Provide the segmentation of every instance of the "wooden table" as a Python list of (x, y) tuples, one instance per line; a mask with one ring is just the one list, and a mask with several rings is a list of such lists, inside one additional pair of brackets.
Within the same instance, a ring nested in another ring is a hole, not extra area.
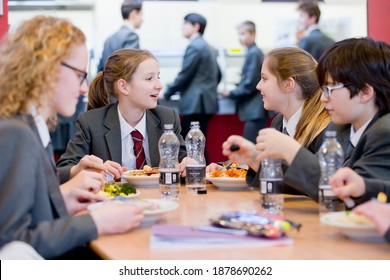
[[(348, 239), (336, 232), (319, 223), (318, 205), (313, 201), (305, 197), (297, 196), (286, 196), (284, 217), (302, 223), (301, 232), (291, 232), (290, 236), (293, 240), (293, 245), (268, 247), (230, 246), (219, 247), (215, 249), (206, 248), (207, 246), (196, 248), (183, 248), (179, 247), (167, 248), (150, 248), (151, 227), (138, 228), (128, 233), (120, 235), (103, 236), (91, 243), (91, 247), (104, 259), (113, 259), (156, 260), (160, 259), (173, 260), (211, 260), (230, 259), (234, 260), (257, 259), (296, 259), (300, 260), (345, 259), (351, 260), (362, 259), (390, 259), (390, 246), (385, 243), (363, 243)], [(196, 225), (209, 225), (208, 219), (226, 211), (244, 210), (255, 209), (260, 210), (259, 201), (260, 196), (258, 190), (236, 191), (226, 191), (218, 189), (212, 185), (208, 185), (208, 195), (192, 195), (187, 193), (184, 186), (182, 186), (178, 202), (181, 206), (172, 212), (164, 214), (163, 218), (157, 223), (162, 224), (195, 226)], [(158, 188), (140, 188), (142, 198), (159, 198)]]

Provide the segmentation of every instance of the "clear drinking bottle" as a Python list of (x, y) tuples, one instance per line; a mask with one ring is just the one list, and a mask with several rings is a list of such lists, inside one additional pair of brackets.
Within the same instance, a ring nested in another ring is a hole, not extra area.
[(332, 175), (336, 172), (338, 168), (342, 167), (344, 159), (344, 154), (342, 148), (340, 144), (336, 138), (337, 134), (336, 131), (325, 131), (325, 139), (318, 152), (318, 157), (321, 170), (321, 175), (319, 185), (319, 211), (320, 215), (329, 212), (340, 211), (344, 211), (345, 207), (344, 202), (337, 197), (333, 192), (330, 185), (329, 180)]
[(281, 165), (281, 160), (274, 158), (266, 158), (261, 162), (260, 183), (261, 205), (264, 212), (271, 214), (279, 214), (283, 211), (284, 203), (284, 197), (282, 192), (283, 178), (283, 173)]
[(164, 132), (160, 138), (158, 144), (160, 156), (159, 173), (160, 173), (159, 184), (159, 188), (162, 199), (174, 199), (178, 198), (180, 185), (180, 174), (179, 167), (178, 158), (180, 143), (176, 135), (173, 130), (173, 124), (164, 124)]
[(199, 193), (206, 192), (206, 186), (205, 171), (206, 163), (204, 155), (205, 146), (206, 140), (204, 135), (200, 129), (199, 122), (191, 122), (191, 128), (186, 136), (185, 141), (187, 153), (187, 157), (192, 161), (186, 165), (186, 187), (189, 192), (194, 193)]

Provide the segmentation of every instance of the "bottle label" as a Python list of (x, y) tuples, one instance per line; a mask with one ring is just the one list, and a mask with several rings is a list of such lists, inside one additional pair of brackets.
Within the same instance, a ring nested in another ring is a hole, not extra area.
[(190, 166), (186, 166), (186, 177), (191, 178), (204, 178), (205, 176), (205, 165), (198, 166), (194, 166), (188, 165)]
[(175, 172), (165, 172), (160, 170), (160, 174), (159, 181), (160, 184), (176, 184), (180, 183), (180, 175), (179, 171)]
[(336, 196), (332, 190), (330, 185), (320, 185), (319, 188), (319, 195), (325, 197), (336, 197)]
[(266, 180), (260, 180), (261, 184), (260, 188), (261, 194), (280, 194), (282, 193), (283, 181), (281, 180), (268, 180), (264, 179)]

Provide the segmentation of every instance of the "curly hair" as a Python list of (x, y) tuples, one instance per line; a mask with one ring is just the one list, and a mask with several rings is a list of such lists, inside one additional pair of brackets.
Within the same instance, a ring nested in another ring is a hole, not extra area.
[(14, 34), (10, 35), (5, 42), (0, 48), (0, 117), (5, 118), (19, 114), (24, 115), (29, 114), (29, 105), (34, 104), (39, 113), (45, 105), (44, 102), (51, 99), (58, 79), (60, 63), (63, 59), (69, 55), (70, 47), (85, 43), (85, 37), (81, 30), (76, 27), (67, 20), (53, 17), (38, 16), (26, 21), (18, 28)]
[(325, 107), (324, 103), (320, 101), (321, 96), (322, 94), (316, 73), (317, 63), (313, 57), (307, 52), (301, 49), (292, 47), (273, 49), (267, 55), (269, 62), (269, 68), (271, 72), (277, 79), (280, 85), (291, 76), (301, 88), (301, 98), (305, 100), (302, 110), (302, 114), (296, 128), (294, 139), (304, 146), (307, 147), (314, 141), (315, 137), (321, 133), (331, 121), (331, 117)]

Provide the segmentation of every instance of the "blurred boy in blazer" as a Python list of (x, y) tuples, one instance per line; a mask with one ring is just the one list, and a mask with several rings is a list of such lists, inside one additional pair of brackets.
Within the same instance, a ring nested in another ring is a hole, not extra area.
[(221, 93), (222, 95), (230, 98), (236, 101), (238, 113), (240, 120), (244, 122), (244, 126), (243, 137), (254, 143), (256, 142), (256, 138), (259, 130), (266, 127), (268, 116), (267, 111), (263, 106), (262, 98), (259, 91), (256, 88), (257, 83), (261, 80), (261, 69), (264, 58), (264, 54), (257, 46), (255, 42), (256, 32), (256, 27), (254, 23), (250, 21), (246, 21), (238, 25), (237, 30), (240, 43), (248, 49), (245, 57), (245, 61), (242, 69), (241, 80), (235, 89), (230, 91), (226, 90)]
[(124, 23), (118, 31), (110, 36), (104, 43), (104, 47), (97, 71), (102, 71), (106, 62), (108, 57), (116, 50), (123, 48), (132, 48), (139, 49), (139, 37), (135, 31), (135, 29), (139, 29), (142, 23), (142, 0), (125, 0), (121, 6), (121, 12)]
[(218, 105), (217, 86), (219, 82), (219, 67), (216, 60), (216, 54), (204, 39), (203, 36), (206, 26), (206, 20), (201, 14), (192, 13), (185, 16), (182, 29), (184, 37), (190, 40), (183, 59), (182, 68), (173, 83), (168, 86), (164, 94), (164, 98), (169, 100), (171, 96), (178, 92), (181, 97), (179, 107), (180, 115), (183, 115), (182, 124), (182, 134), (184, 138), (190, 130), (190, 121), (199, 121), (202, 132), (207, 136), (207, 129), (210, 118), (218, 111)]

